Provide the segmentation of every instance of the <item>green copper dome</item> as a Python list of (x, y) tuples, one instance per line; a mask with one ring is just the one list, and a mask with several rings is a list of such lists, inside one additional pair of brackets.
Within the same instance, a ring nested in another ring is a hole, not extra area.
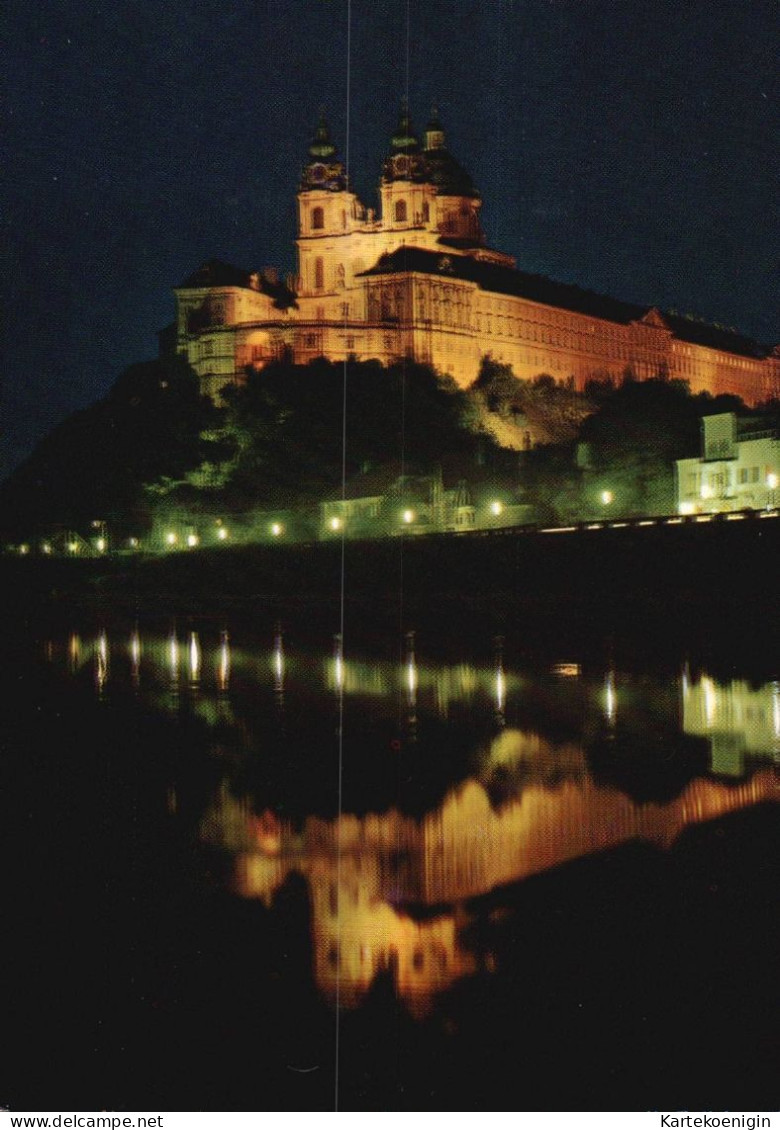
[(309, 154), (312, 159), (326, 160), (332, 159), (337, 153), (337, 149), (331, 140), (329, 127), (326, 120), (324, 110), (321, 110), (319, 119), (314, 136), (308, 150)]
[(319, 190), (340, 191), (346, 188), (346, 173), (343, 163), (339, 160), (337, 148), (331, 139), (329, 127), (323, 110), (321, 110), (319, 120), (312, 140), (308, 150), (309, 159), (304, 168), (300, 184), (300, 190)]
[(391, 138), (391, 154), (410, 154), (419, 151), (419, 141), (413, 131), (410, 113), (404, 99), (402, 104), (396, 129)]

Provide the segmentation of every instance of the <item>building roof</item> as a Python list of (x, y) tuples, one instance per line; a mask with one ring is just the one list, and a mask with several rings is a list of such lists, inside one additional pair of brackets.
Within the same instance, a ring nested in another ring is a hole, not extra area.
[(199, 289), (227, 287), (235, 287), (257, 291), (268, 295), (277, 307), (285, 308), (294, 304), (295, 297), (285, 284), (274, 280), (263, 273), (247, 271), (218, 259), (210, 259), (202, 264), (179, 285), (179, 289)]
[(752, 358), (762, 358), (767, 356), (770, 350), (758, 343), (734, 330), (712, 325), (689, 318), (664, 312), (664, 319), (676, 338), (683, 341)]
[[(628, 303), (565, 283), (560, 283), (540, 275), (526, 273), (510, 267), (477, 259), (468, 255), (451, 254), (403, 246), (390, 253), (383, 255), (373, 267), (361, 274), (367, 277), (406, 273), (421, 273), (470, 282), (489, 292), (524, 298), (534, 302), (626, 325), (643, 319), (654, 307)], [(663, 312), (663, 320), (675, 337), (681, 340), (748, 357), (761, 358), (769, 354), (768, 348), (736, 332)]]

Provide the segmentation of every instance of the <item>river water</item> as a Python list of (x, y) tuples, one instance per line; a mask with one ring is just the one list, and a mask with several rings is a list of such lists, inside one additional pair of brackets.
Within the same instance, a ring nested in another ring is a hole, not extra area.
[(627, 661), (609, 644), (576, 652), (560, 637), (547, 648), (523, 649), (522, 638), (490, 638), (439, 648), (433, 635), (406, 631), (355, 652), (346, 637), (233, 621), (77, 622), (19, 633), (6, 647), (5, 758), (11, 785), (11, 1009), (15, 1049), (7, 1063), (0, 1103), (15, 1108), (253, 1110), (762, 1109), (770, 1105), (776, 1052), (773, 1023), (780, 686), (763, 664), (742, 670), (726, 657), (713, 667), (685, 653)]

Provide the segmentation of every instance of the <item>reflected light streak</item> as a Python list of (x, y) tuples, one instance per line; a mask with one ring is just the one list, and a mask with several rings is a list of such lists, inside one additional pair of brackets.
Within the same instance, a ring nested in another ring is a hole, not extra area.
[(715, 687), (712, 679), (708, 676), (702, 676), (701, 681), (701, 685), (704, 697), (705, 715), (707, 724), (711, 726), (714, 722), (716, 706), (716, 696)]
[(140, 678), (141, 643), (139, 634), (136, 630), (131, 633), (129, 648), (131, 663), (131, 677), (133, 684), (137, 686)]
[(607, 675), (605, 681), (604, 699), (605, 705), (605, 717), (610, 725), (614, 725), (616, 718), (616, 711), (617, 703), (614, 674), (611, 670)]
[(272, 666), (274, 678), (274, 690), (277, 694), (281, 694), (284, 689), (285, 661), (282, 636), (279, 632), (275, 638), (272, 659)]
[(174, 683), (178, 680), (179, 668), (179, 646), (175, 631), (173, 631), (169, 640), (169, 662), (171, 679)]
[(506, 694), (506, 682), (503, 668), (499, 665), (496, 675), (496, 708), (498, 713), (503, 714), (505, 706)]
[(332, 670), (333, 684), (337, 692), (341, 693), (344, 689), (345, 677), (345, 673), (343, 655), (343, 639), (338, 633), (334, 638), (334, 650)]
[(197, 633), (193, 631), (190, 633), (189, 648), (189, 663), (190, 679), (193, 684), (197, 684), (199, 679), (201, 664), (201, 650)]
[(99, 690), (102, 691), (108, 675), (108, 643), (106, 633), (102, 632), (98, 638), (96, 650), (96, 682)]
[(221, 640), (218, 659), (217, 677), (219, 690), (224, 692), (228, 689), (230, 673), (230, 654), (229, 637), (227, 631), (221, 632)]
[(74, 673), (77, 669), (79, 663), (81, 644), (79, 634), (73, 633), (69, 636), (68, 645), (68, 664), (70, 672)]

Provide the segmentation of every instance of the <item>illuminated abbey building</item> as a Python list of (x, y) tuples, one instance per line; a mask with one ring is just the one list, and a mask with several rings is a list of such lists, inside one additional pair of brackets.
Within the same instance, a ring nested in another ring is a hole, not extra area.
[(418, 140), (407, 109), (402, 109), (382, 170), (379, 213), (363, 205), (353, 190), (323, 117), (318, 124), (298, 188), (297, 274), (283, 283), (273, 271), (251, 273), (212, 259), (176, 287), (176, 323), (161, 335), (162, 349), (184, 354), (197, 373), (204, 392), (216, 397), (227, 382), (240, 381), (249, 367), (260, 368), (273, 358), (287, 357), (301, 364), (316, 358), (393, 361), (406, 356), (430, 364), (465, 388), (473, 382), (485, 355), (512, 366), (515, 375), (526, 380), (545, 373), (581, 389), (589, 379), (621, 379), (629, 370), (637, 380), (660, 376), (687, 381), (692, 392), (735, 393), (751, 405), (776, 396), (780, 385), (780, 355), (736, 333), (647, 307), (633, 305), (517, 270), (513, 257), (488, 247), (480, 221), (481, 198), (470, 177), (449, 151), (441, 123), (435, 115)]

